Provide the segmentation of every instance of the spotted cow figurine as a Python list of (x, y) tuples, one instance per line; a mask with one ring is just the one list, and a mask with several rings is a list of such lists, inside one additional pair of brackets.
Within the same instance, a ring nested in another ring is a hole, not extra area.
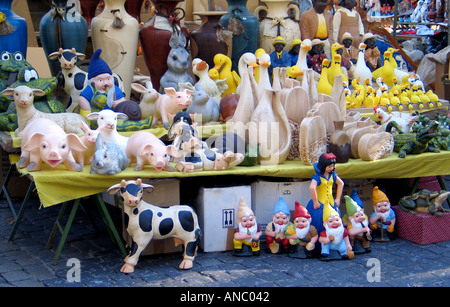
[(124, 216), (125, 226), (128, 233), (132, 238), (132, 244), (130, 253), (125, 259), (125, 264), (121, 267), (121, 272), (126, 273), (133, 273), (140, 255), (152, 239), (163, 239), (173, 237), (176, 245), (183, 243), (183, 260), (178, 267), (181, 269), (192, 269), (193, 263), (201, 234), (201, 230), (198, 223), (197, 215), (191, 207), (184, 205), (179, 205), (167, 207), (160, 207), (149, 204), (142, 200), (144, 189), (148, 192), (154, 191), (152, 185), (143, 183), (141, 179), (126, 181), (122, 179), (121, 183), (111, 186), (108, 190), (108, 194), (115, 194), (118, 190), (123, 200), (124, 208)]

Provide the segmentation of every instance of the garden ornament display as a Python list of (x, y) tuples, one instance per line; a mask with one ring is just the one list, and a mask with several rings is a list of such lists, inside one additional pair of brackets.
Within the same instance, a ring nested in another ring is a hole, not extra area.
[(391, 203), (385, 193), (378, 188), (376, 185), (373, 190), (372, 196), (372, 200), (374, 211), (371, 215), (369, 219), (369, 224), (372, 231), (372, 236), (374, 241), (389, 241), (394, 238), (394, 231), (395, 227), (396, 219), (395, 213), (391, 207)]
[(345, 200), (346, 210), (349, 222), (347, 229), (350, 240), (351, 245), (353, 250), (355, 254), (367, 253), (371, 252), (370, 247), (370, 242), (371, 238), (368, 218), (364, 212), (364, 208), (358, 205), (356, 201), (351, 198), (353, 197), (346, 195), (344, 196)]
[(96, 149), (91, 163), (90, 174), (112, 175), (116, 174), (122, 171), (129, 165), (129, 161), (123, 149), (119, 144), (112, 142), (108, 142), (104, 141), (101, 133), (97, 136), (96, 143)]
[(150, 132), (144, 131), (139, 131), (130, 136), (125, 152), (131, 164), (136, 163), (134, 170), (139, 171), (144, 170), (145, 165), (149, 164), (154, 167), (158, 171), (164, 170), (167, 171), (173, 171), (174, 169), (169, 163), (169, 157), (178, 157), (178, 152), (175, 146), (171, 145), (166, 146), (163, 142)]
[(260, 226), (257, 222), (255, 216), (253, 212), (248, 206), (245, 202), (243, 198), (241, 197), (239, 202), (237, 214), (237, 227), (234, 233), (233, 239), (234, 249), (235, 247), (234, 254), (236, 256), (260, 256), (260, 241), (259, 239), (262, 233)]
[(310, 258), (314, 255), (312, 253), (315, 248), (316, 243), (318, 239), (318, 234), (317, 230), (311, 223), (311, 216), (305, 207), (303, 207), (297, 200), (295, 203), (295, 209), (293, 219), (293, 223), (289, 223), (286, 229), (286, 235), (288, 236), (289, 242), (291, 246), (290, 251), (288, 256), (294, 258), (299, 258), (301, 259)]
[(80, 114), (85, 117), (92, 112), (97, 112), (106, 109), (125, 113), (130, 120), (137, 121), (141, 120), (141, 111), (137, 103), (130, 100), (126, 100), (124, 92), (114, 83), (113, 73), (108, 65), (100, 56), (102, 49), (97, 49), (91, 57), (88, 70), (88, 84), (80, 94), (78, 100), (80, 108)]
[(156, 124), (162, 122), (165, 129), (169, 129), (169, 123), (177, 113), (185, 109), (191, 105), (192, 101), (190, 97), (193, 91), (189, 89), (185, 89), (182, 91), (178, 91), (173, 87), (169, 87), (164, 89), (165, 94), (163, 94), (157, 99), (155, 103), (154, 110), (151, 127), (154, 128)]
[(442, 216), (445, 215), (445, 212), (449, 212), (450, 210), (443, 207), (442, 204), (449, 198), (450, 192), (442, 190), (443, 191), (431, 191), (424, 189), (420, 191), (408, 196), (401, 198), (398, 203), (401, 209), (405, 211), (413, 214), (422, 213), (428, 213), (432, 215)]
[(154, 106), (156, 101), (161, 94), (157, 90), (153, 88), (151, 81), (147, 81), (145, 86), (138, 83), (132, 83), (131, 88), (138, 93), (141, 94), (140, 99), (139, 106), (141, 110), (141, 115), (142, 119), (148, 118), (154, 115)]
[(185, 49), (186, 43), (186, 38), (183, 31), (178, 32), (180, 33), (173, 32), (172, 36), (169, 42), (171, 49), (167, 58), (167, 63), (168, 69), (160, 79), (160, 86), (159, 91), (162, 95), (164, 93), (166, 88), (173, 88), (178, 91), (178, 83), (188, 83), (194, 84), (194, 80), (192, 78), (187, 72), (191, 65), (189, 58), (189, 52)]
[(123, 199), (125, 227), (132, 240), (132, 244), (130, 253), (125, 259), (125, 264), (121, 267), (121, 272), (126, 273), (132, 273), (137, 263), (142, 252), (152, 239), (157, 239), (174, 238), (175, 244), (183, 244), (183, 260), (178, 267), (181, 269), (188, 269), (192, 268), (201, 234), (201, 230), (198, 223), (197, 215), (191, 207), (183, 205), (179, 205), (167, 207), (158, 207), (145, 202), (142, 198), (144, 191), (149, 191), (153, 190), (153, 186), (143, 183), (140, 179), (128, 181), (122, 180), (121, 183), (111, 186), (108, 190), (108, 194), (114, 194), (118, 192)]
[(319, 241), (321, 244), (321, 260), (325, 261), (345, 259), (354, 259), (354, 253), (351, 246), (347, 230), (344, 226), (341, 218), (337, 212), (329, 205), (324, 205), (323, 214), (323, 226), (326, 230), (320, 232)]
[(265, 230), (266, 240), (266, 252), (276, 254), (284, 252), (289, 253), (289, 239), (287, 238), (286, 231), (287, 226), (290, 221), (290, 211), (288, 206), (283, 196), (279, 196), (279, 198), (273, 209), (272, 221), (268, 223)]
[(101, 133), (103, 141), (107, 143), (115, 143), (119, 145), (125, 153), (125, 151), (128, 141), (128, 137), (121, 135), (117, 130), (117, 123), (118, 119), (123, 120), (127, 120), (128, 118), (126, 114), (120, 113), (115, 112), (111, 110), (106, 109), (101, 111), (88, 114), (87, 117), (88, 120), (96, 120), (98, 128)]
[(10, 88), (3, 90), (2, 95), (13, 97), (16, 108), (17, 115), (18, 127), (15, 131), (15, 135), (19, 137), (21, 136), (24, 129), (34, 118), (46, 118), (51, 120), (63, 129), (67, 133), (72, 133), (79, 134), (83, 133), (83, 129), (81, 127), (80, 122), (84, 122), (87, 123), (86, 119), (79, 114), (73, 113), (48, 113), (37, 110), (33, 104), (35, 96), (44, 96), (45, 92), (38, 89), (33, 89), (24, 85), (22, 85), (15, 88)]
[(53, 168), (60, 164), (64, 164), (67, 170), (74, 171), (82, 171), (83, 167), (75, 162), (74, 158), (71, 151), (82, 151), (86, 149), (79, 137), (73, 133), (68, 134), (58, 125), (52, 120), (45, 118), (35, 118), (27, 124), (21, 135), (22, 140), (20, 161), (16, 164), (18, 168), (26, 168), (28, 172), (39, 171), (43, 162), (49, 165)]

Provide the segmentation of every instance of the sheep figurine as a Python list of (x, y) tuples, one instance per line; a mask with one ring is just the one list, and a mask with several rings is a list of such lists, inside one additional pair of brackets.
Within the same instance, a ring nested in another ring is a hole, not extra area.
[(16, 108), (18, 127), (15, 131), (16, 137), (21, 137), (22, 132), (29, 122), (36, 118), (46, 118), (51, 120), (63, 129), (67, 133), (82, 134), (84, 132), (80, 124), (80, 121), (88, 123), (84, 117), (76, 113), (47, 113), (37, 110), (33, 104), (35, 96), (44, 96), (45, 92), (39, 89), (33, 89), (27, 86), (22, 85), (15, 88), (9, 88), (2, 91), (2, 95), (7, 96), (11, 96), (13, 97)]
[(87, 117), (88, 120), (97, 120), (98, 130), (101, 130), (100, 135), (102, 135), (102, 138), (105, 143), (114, 143), (119, 145), (123, 150), (125, 152), (129, 138), (118, 133), (117, 128), (117, 120), (127, 120), (128, 118), (127, 114), (111, 111), (113, 110), (105, 109), (98, 112), (90, 113)]

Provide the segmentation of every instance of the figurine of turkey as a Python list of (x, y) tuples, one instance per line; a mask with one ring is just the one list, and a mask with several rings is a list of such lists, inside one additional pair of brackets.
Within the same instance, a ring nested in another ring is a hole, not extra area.
[(195, 75), (199, 78), (198, 82), (206, 93), (215, 100), (218, 105), (220, 104), (220, 100), (223, 92), (228, 88), (228, 86), (225, 79), (219, 80), (214, 81), (208, 74), (209, 70), (209, 65), (204, 61), (196, 57), (192, 62), (192, 70)]
[(381, 121), (382, 126), (383, 125), (387, 125), (390, 121), (396, 121), (403, 133), (409, 132), (410, 128), (418, 117), (409, 113), (399, 112), (394, 111), (389, 114), (379, 107), (377, 106), (375, 107), (374, 108), (374, 112), (378, 117)]
[(222, 97), (229, 93), (236, 93), (236, 89), (240, 81), (240, 77), (236, 71), (232, 70), (232, 63), (231, 59), (227, 56), (219, 53), (215, 55), (213, 60), (215, 65), (214, 67), (219, 73), (219, 79), (225, 79), (226, 77), (228, 88), (226, 91), (222, 93)]

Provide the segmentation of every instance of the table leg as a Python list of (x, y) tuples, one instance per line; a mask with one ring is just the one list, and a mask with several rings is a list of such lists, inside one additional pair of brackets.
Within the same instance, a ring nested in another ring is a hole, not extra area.
[(25, 210), (28, 205), (28, 201), (30, 197), (35, 186), (34, 181), (31, 181), (27, 191), (24, 199), (23, 200), (22, 204), (20, 207), (19, 211), (9, 238), (8, 241), (12, 241), (13, 240), (18, 227), (21, 220), (23, 216)]
[(13, 204), (8, 191), (7, 186), (10, 180), (13, 169), (16, 166), (12, 164), (11, 164), (8, 170), (3, 183), (2, 187), (0, 191), (0, 199), (2, 198), (3, 194), (4, 194), (9, 207), (12, 213), (15, 220), (17, 220), (17, 214), (13, 206)]

